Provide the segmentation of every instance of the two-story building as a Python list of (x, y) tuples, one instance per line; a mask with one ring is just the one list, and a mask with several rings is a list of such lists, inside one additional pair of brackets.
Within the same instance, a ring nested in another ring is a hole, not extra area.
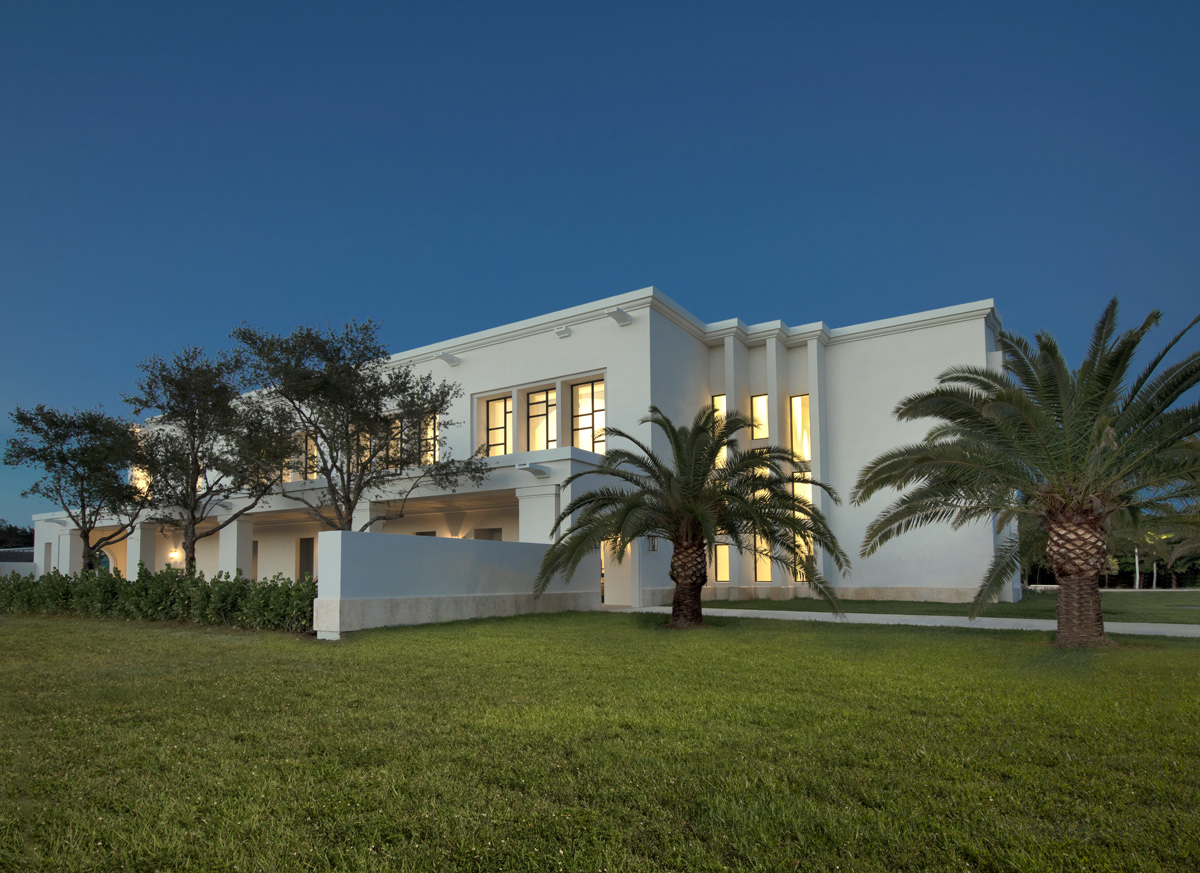
[[(605, 425), (639, 434), (660, 450), (660, 434), (638, 423), (652, 404), (677, 421), (689, 421), (702, 404), (751, 413), (761, 426), (743, 437), (752, 445), (782, 444), (811, 459), (814, 477), (831, 485), (844, 500), (838, 505), (819, 491), (814, 495), (846, 551), (855, 556), (865, 528), (885, 501), (854, 508), (845, 502), (863, 465), (882, 451), (925, 436), (922, 425), (895, 421), (891, 412), (901, 398), (932, 386), (937, 375), (952, 365), (1000, 366), (995, 336), (1001, 325), (990, 300), (837, 328), (816, 321), (792, 327), (780, 320), (750, 325), (735, 319), (705, 324), (655, 288), (648, 288), (396, 354), (391, 360), (460, 383), (464, 391), (449, 415), (463, 425), (445, 432), (455, 457), (466, 457), (485, 444), (494, 469), (485, 484), (448, 494), (417, 490), (401, 519), (375, 525), (374, 534), (548, 543), (555, 518), (576, 489), (590, 487), (587, 479), (564, 487), (567, 476), (595, 465), (606, 449)], [(930, 528), (902, 537), (869, 558), (855, 558), (852, 572), (844, 578), (821, 556), (822, 568), (845, 598), (970, 600), (994, 552), (995, 535), (987, 525), (962, 529)], [(297, 502), (276, 495), (214, 536), (198, 542), (198, 568), (206, 573), (240, 570), (257, 577), (317, 572), (319, 527)], [(645, 542), (622, 565), (604, 561), (604, 603), (612, 605), (650, 605), (670, 602), (669, 545)], [(805, 586), (764, 561), (721, 547), (710, 569), (709, 598), (803, 596)], [(110, 565), (132, 574), (140, 561), (152, 567), (179, 561), (179, 535), (144, 523), (125, 541), (105, 551)], [(78, 569), (78, 540), (61, 512), (35, 516), (37, 568)], [(294, 475), (284, 489), (314, 488), (316, 483)], [(789, 311), (809, 312), (811, 304), (797, 300), (785, 304)]]

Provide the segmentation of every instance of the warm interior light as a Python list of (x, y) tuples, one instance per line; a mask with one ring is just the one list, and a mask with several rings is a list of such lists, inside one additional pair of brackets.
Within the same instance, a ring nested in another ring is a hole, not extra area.
[(169, 550), (168, 557), (171, 562), (176, 562), (180, 560), (181, 556), (181, 550), (177, 548)]

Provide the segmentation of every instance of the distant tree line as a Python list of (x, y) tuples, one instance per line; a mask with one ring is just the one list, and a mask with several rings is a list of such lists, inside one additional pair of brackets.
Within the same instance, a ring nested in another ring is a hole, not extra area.
[(32, 548), (34, 544), (34, 530), (31, 526), (21, 527), (11, 523), (4, 519), (0, 519), (0, 548), (18, 548), (27, 547)]

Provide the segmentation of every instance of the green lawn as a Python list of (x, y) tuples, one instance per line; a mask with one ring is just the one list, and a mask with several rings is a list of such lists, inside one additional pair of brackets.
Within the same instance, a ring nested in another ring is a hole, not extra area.
[[(1106, 621), (1127, 622), (1152, 622), (1194, 624), (1200, 623), (1200, 588), (1174, 591), (1142, 591), (1118, 590), (1102, 592), (1102, 607)], [(970, 604), (902, 601), (845, 601), (841, 603), (845, 612), (856, 613), (939, 615), (966, 616)], [(1056, 593), (1027, 593), (1019, 603), (991, 603), (983, 614), (989, 617), (1055, 619)], [(782, 601), (760, 600), (730, 601), (705, 600), (704, 607), (830, 612), (830, 608), (825, 601), (801, 598)]]
[(810, 870), (885, 871), (1196, 870), (1200, 863), (1200, 640), (1126, 638), (1113, 650), (1063, 652), (1050, 646), (1051, 634), (710, 619), (713, 628), (684, 633), (661, 630), (662, 615), (588, 613), (361, 632), (338, 644), (285, 634), (92, 619), (0, 616), (0, 870), (534, 870), (609, 871)]

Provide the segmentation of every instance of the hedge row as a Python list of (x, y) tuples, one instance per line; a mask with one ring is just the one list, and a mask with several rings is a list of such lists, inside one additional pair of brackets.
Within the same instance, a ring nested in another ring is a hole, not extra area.
[(68, 576), (53, 570), (36, 579), (15, 573), (0, 577), (0, 613), (61, 614), (115, 617), (140, 620), (172, 620), (247, 628), (310, 632), (313, 626), (313, 600), (316, 596), (316, 583), (310, 576), (296, 582), (280, 574), (269, 579), (257, 581), (220, 572), (207, 580), (202, 573), (191, 574), (169, 567), (154, 572), (141, 565), (136, 579), (128, 580), (105, 569)]

